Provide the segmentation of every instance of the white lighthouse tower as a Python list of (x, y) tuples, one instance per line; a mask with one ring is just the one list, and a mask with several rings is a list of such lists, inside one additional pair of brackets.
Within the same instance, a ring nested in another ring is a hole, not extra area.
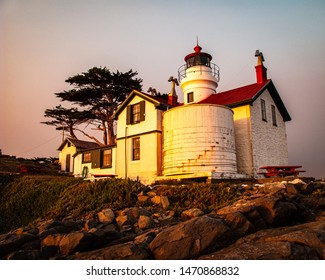
[(211, 64), (212, 56), (207, 53), (201, 52), (202, 48), (197, 44), (194, 48), (195, 52), (187, 55), (184, 59), (186, 64), (180, 67), (178, 71), (179, 79), (183, 93), (184, 97), (184, 105), (200, 102), (212, 94), (216, 93), (216, 89), (218, 85), (219, 77), (219, 68), (216, 64), (212, 63)]
[(230, 177), (237, 173), (237, 166), (234, 133), (233, 111), (229, 107), (203, 102), (210, 96), (216, 93), (219, 79), (219, 69), (215, 64), (211, 63), (212, 56), (210, 54), (201, 52), (201, 47), (197, 44), (194, 49), (195, 52), (190, 54), (185, 57), (186, 64), (179, 68), (179, 78), (184, 96), (184, 106), (176, 106), (163, 113), (163, 175), (170, 178), (211, 178)]

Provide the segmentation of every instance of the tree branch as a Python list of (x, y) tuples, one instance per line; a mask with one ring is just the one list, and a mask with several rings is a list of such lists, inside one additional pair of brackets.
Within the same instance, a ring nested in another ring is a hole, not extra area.
[(93, 140), (98, 144), (102, 146), (105, 145), (96, 138), (86, 133), (82, 130), (78, 128), (75, 128), (75, 130), (80, 132), (86, 136), (87, 137)]

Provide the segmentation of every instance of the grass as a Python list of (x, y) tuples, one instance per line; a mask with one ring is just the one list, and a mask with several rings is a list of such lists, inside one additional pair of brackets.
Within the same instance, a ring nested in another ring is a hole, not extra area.
[[(68, 217), (76, 219), (87, 215), (96, 213), (105, 208), (112, 208), (113, 210), (122, 209), (135, 206), (149, 206), (150, 202), (142, 205), (138, 200), (138, 193), (145, 192), (149, 189), (137, 181), (118, 179), (101, 180), (96, 182), (86, 182), (79, 179), (64, 177), (56, 177), (9, 175), (0, 175), (0, 234), (26, 225), (40, 218), (50, 219), (51, 218), (62, 219)], [(193, 183), (191, 185), (179, 186), (160, 187), (154, 191), (159, 195), (164, 195), (168, 196), (170, 203), (169, 209), (174, 211), (178, 214), (185, 209), (194, 208), (199, 208), (207, 213), (214, 209), (231, 203), (237, 199), (236, 194), (226, 183), (213, 184)]]

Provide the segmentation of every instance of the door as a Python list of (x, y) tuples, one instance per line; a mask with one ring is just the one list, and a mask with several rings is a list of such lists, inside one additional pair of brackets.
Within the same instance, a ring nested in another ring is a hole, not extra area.
[(71, 156), (72, 155), (68, 154), (66, 156), (66, 166), (65, 170), (66, 172), (70, 172), (70, 166)]

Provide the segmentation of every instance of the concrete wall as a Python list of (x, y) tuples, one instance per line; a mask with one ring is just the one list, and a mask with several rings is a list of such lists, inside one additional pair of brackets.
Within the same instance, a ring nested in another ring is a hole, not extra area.
[[(254, 176), (258, 176), (257, 174), (259, 167), (267, 165), (288, 165), (288, 158), (287, 139), (285, 123), (272, 98), (267, 89), (265, 90), (254, 103), (251, 109), (252, 142), (253, 152), (252, 154), (253, 158), (253, 162)], [(267, 121), (262, 121), (261, 106), (261, 99), (265, 100)], [(271, 105), (274, 105), (276, 109), (277, 126), (273, 126), (272, 117)]]
[(187, 106), (182, 106), (174, 108), (165, 112), (163, 121), (164, 131), (164, 170), (163, 172), (165, 176), (188, 174), (192, 176), (198, 173), (211, 172), (233, 174), (237, 173), (237, 169), (235, 149), (233, 114), (232, 110), (223, 106), (203, 104), (194, 104)]

